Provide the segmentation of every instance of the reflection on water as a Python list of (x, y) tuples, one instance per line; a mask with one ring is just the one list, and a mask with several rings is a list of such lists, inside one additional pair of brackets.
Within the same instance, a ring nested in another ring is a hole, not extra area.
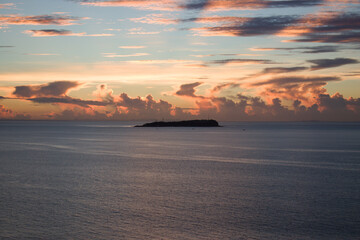
[(360, 124), (354, 123), (222, 123), (223, 128), (129, 128), (139, 123), (97, 122), (0, 122), (0, 238), (81, 239), (309, 239), (355, 239), (360, 236), (359, 224), (360, 176)]

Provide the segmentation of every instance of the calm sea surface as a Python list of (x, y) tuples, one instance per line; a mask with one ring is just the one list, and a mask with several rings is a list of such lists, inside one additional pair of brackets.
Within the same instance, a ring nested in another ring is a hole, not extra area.
[(222, 123), (223, 128), (132, 128), (136, 123), (120, 122), (11, 122), (1, 121), (0, 126), (0, 239), (360, 239), (360, 123)]

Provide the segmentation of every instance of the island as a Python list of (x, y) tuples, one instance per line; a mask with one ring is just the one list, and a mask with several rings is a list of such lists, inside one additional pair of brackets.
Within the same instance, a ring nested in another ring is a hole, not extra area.
[(137, 125), (134, 127), (220, 127), (220, 126), (216, 120), (214, 120), (210, 119), (212, 120), (197, 120), (177, 121), (173, 121), (167, 122), (163, 121), (159, 121), (148, 123), (146, 123), (142, 125)]

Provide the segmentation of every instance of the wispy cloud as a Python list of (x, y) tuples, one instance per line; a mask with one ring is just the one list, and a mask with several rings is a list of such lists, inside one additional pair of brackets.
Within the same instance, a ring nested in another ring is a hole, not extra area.
[(211, 91), (213, 93), (219, 92), (225, 88), (233, 88), (237, 87), (241, 85), (239, 81), (249, 80), (248, 79), (256, 80), (256, 78), (258, 78), (269, 75), (287, 74), (302, 71), (304, 71), (308, 69), (307, 67), (272, 67), (270, 68), (265, 68), (261, 71), (257, 73), (251, 74), (245, 77), (239, 79), (235, 82), (222, 83), (215, 86)]
[(270, 85), (274, 84), (279, 86), (283, 86), (296, 83), (302, 83), (313, 82), (311, 83), (318, 82), (323, 82), (336, 81), (340, 81), (341, 79), (337, 77), (304, 77), (295, 76), (291, 77), (282, 77), (272, 78), (272, 79), (254, 83), (250, 83), (250, 86), (256, 87), (257, 86)]
[(61, 30), (55, 29), (43, 29), (41, 30), (27, 30), (23, 32), (26, 34), (28, 34), (32, 36), (33, 37), (43, 37), (62, 36), (69, 36), (88, 37), (104, 37), (113, 36), (113, 34), (88, 34), (84, 32), (80, 33), (73, 33), (73, 32), (69, 30), (59, 29)]
[(49, 53), (28, 53), (24, 55), (39, 56), (57, 56), (61, 54)]
[(4, 3), (0, 4), (0, 9), (8, 9), (16, 7), (15, 6), (15, 4), (13, 3)]
[(142, 49), (147, 47), (145, 46), (119, 46), (119, 48), (124, 49)]
[(278, 8), (301, 7), (307, 7), (319, 5), (324, 1), (320, 0), (300, 0), (296, 1), (288, 0), (281, 1), (261, 0), (249, 0), (245, 1), (241, 0), (192, 0), (184, 4), (180, 5), (180, 8), (190, 10), (202, 10), (217, 11), (236, 10), (253, 9), (274, 8)]
[(143, 28), (139, 27), (140, 28), (135, 28), (129, 29), (127, 34), (132, 35), (153, 35), (161, 33), (158, 31), (145, 31)]
[(178, 23), (178, 20), (174, 19), (171, 19), (167, 17), (166, 18), (164, 14), (150, 14), (143, 17), (134, 18), (130, 18), (131, 21), (136, 22), (144, 23), (149, 24), (156, 24), (165, 25), (174, 24)]
[(94, 1), (80, 0), (82, 5), (94, 6), (103, 7), (131, 7), (140, 9), (151, 10), (173, 11), (176, 6), (176, 1), (174, 0), (118, 0), (102, 1), (104, 0)]
[(119, 58), (128, 57), (132, 57), (147, 56), (151, 54), (147, 53), (142, 53), (126, 54), (122, 55), (111, 53), (103, 53), (104, 57), (111, 58)]
[(75, 22), (82, 19), (87, 19), (85, 18), (81, 18), (64, 15), (52, 14), (54, 15), (37, 15), (31, 16), (9, 15), (1, 15), (0, 18), (0, 25), (59, 25), (63, 26), (68, 25), (72, 25), (79, 24)]
[(218, 60), (215, 60), (206, 62), (207, 65), (211, 64), (212, 65), (237, 65), (256, 64), (273, 64), (274, 62), (270, 60), (262, 59), (222, 59)]

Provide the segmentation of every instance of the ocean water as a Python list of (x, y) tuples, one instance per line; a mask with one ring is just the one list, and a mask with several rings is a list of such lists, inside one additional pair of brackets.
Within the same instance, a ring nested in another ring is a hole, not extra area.
[(222, 123), (223, 128), (131, 128), (138, 123), (124, 122), (49, 122), (43, 121), (13, 122), (1, 121), (0, 126), (0, 239), (360, 239), (360, 123)]

